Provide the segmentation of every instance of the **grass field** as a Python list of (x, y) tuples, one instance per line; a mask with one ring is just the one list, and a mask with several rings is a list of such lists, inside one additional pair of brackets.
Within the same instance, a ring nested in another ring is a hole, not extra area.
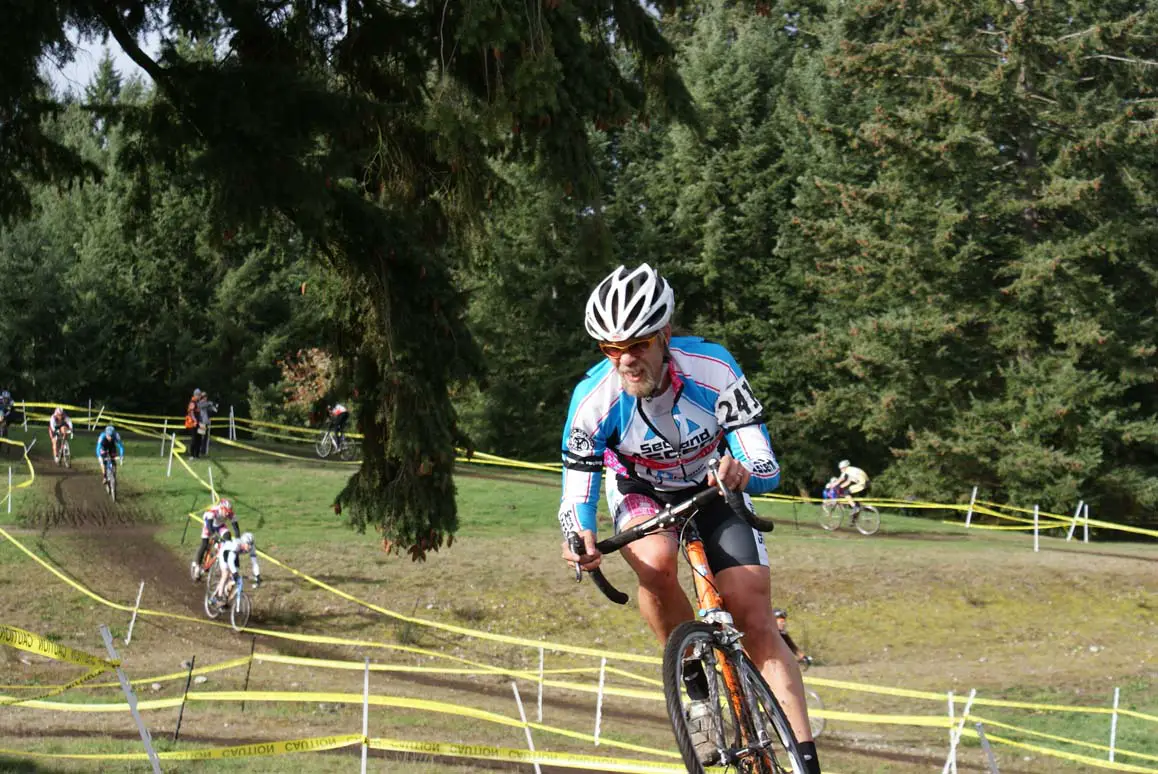
[[(807, 676), (926, 691), (1041, 703), (1107, 707), (1117, 686), (1123, 707), (1158, 715), (1158, 552), (1148, 543), (1077, 544), (1046, 537), (1036, 555), (1027, 535), (969, 532), (937, 521), (886, 513), (878, 536), (822, 532), (808, 506), (761, 505), (779, 524), (769, 543), (775, 603), (790, 609), (790, 630), (817, 662)], [(605, 602), (590, 583), (577, 584), (558, 556), (556, 477), (471, 466), (457, 478), (461, 527), (454, 545), (418, 563), (384, 554), (374, 535), (352, 533), (329, 506), (351, 468), (241, 453), (219, 446), (193, 469), (234, 500), (243, 529), (256, 531), (262, 551), (367, 603), (418, 618), (499, 635), (653, 656), (661, 653), (632, 604), (622, 609)], [(98, 624), (110, 625), (131, 679), (174, 673), (193, 655), (198, 666), (250, 654), (309, 657), (412, 667), (463, 667), (446, 656), (513, 669), (538, 670), (538, 651), (396, 619), (331, 593), (266, 561), (252, 625), (267, 629), (370, 641), (424, 652), (233, 635), (198, 623), (155, 617), (138, 618), (131, 644), (122, 645), (129, 615), (101, 606), (56, 579), (12, 546), (0, 545), (0, 620), (99, 655)], [(186, 575), (200, 532), (184, 515), (208, 503), (207, 492), (177, 463), (167, 478), (159, 441), (129, 440), (119, 504), (104, 503), (90, 438), (75, 442), (75, 476), (55, 472), (42, 436), (33, 452), (39, 479), (15, 495), (13, 516), (0, 512), (19, 540), (73, 579), (116, 602), (131, 605), (144, 579), (143, 607), (201, 618), (201, 592)], [(328, 700), (286, 702), (188, 702), (178, 745), (171, 742), (177, 709), (149, 710), (143, 714), (161, 749), (181, 749), (360, 732), (361, 707)], [(595, 693), (550, 686), (544, 690), (543, 723), (588, 735), (586, 742), (535, 730), (539, 749), (639, 758), (639, 754), (607, 747), (616, 741), (672, 750), (662, 703), (610, 695), (604, 703), (603, 745), (593, 747)], [(831, 720), (818, 743), (827, 771), (908, 773), (940, 770), (948, 748), (946, 729)], [(0, 709), (0, 748), (62, 752), (135, 752), (141, 747), (129, 715)], [(476, 708), (517, 718), (509, 676), (374, 672), (371, 694)], [(522, 728), (405, 707), (375, 708), (370, 712), (370, 736), (526, 747)], [(249, 690), (361, 692), (362, 672), (258, 661), (251, 670)], [(1089, 743), (1108, 744), (1110, 716), (976, 707), (978, 716)], [(165, 771), (336, 771), (357, 767), (358, 748), (330, 753), (165, 765)], [(827, 708), (847, 712), (942, 716), (945, 702), (817, 687)], [(58, 685), (80, 674), (77, 669), (7, 648), (0, 650), (5, 683)], [(374, 771), (479, 771), (518, 766), (400, 753), (374, 753)], [(1087, 766), (997, 744), (1001, 772), (1083, 771)], [(137, 771), (139, 764), (19, 760), (0, 756), (0, 771)], [(1122, 716), (1116, 729), (1119, 748), (1158, 757), (1158, 725)], [(193, 692), (242, 689), (243, 668), (211, 673)], [(1107, 754), (991, 727), (989, 733), (1097, 758)], [(142, 700), (181, 696), (183, 679), (137, 686)], [(87, 688), (64, 693), (63, 702), (119, 701), (115, 688)], [(547, 651), (546, 668), (598, 668), (598, 660)], [(978, 744), (966, 737), (960, 756), (961, 771), (984, 771)], [(608, 578), (635, 596), (625, 564), (609, 560)], [(657, 667), (610, 660), (611, 665), (654, 679)], [(533, 721), (536, 683), (521, 679), (518, 685)], [(611, 674), (611, 686), (649, 688), (645, 683)], [(556, 678), (594, 686), (591, 671)], [(1119, 757), (1122, 761), (1158, 769), (1158, 759)]]

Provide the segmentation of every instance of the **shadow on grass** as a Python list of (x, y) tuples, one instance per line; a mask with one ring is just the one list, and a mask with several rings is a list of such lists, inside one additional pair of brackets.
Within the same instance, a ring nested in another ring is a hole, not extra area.
[(57, 774), (63, 771), (62, 769), (42, 765), (32, 760), (27, 759), (13, 758), (0, 755), (0, 770), (6, 774)]

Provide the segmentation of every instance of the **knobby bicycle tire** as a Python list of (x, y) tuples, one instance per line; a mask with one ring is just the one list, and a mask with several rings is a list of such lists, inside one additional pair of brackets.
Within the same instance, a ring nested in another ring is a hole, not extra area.
[(107, 468), (105, 487), (107, 492), (113, 501), (116, 502), (116, 479), (115, 462)]
[(315, 450), (318, 456), (324, 459), (330, 454), (333, 449), (330, 432), (324, 430), (315, 443)]
[(349, 461), (354, 459), (357, 453), (357, 448), (355, 444), (348, 439), (344, 439), (340, 449), (340, 458), (344, 461)]
[(879, 530), (880, 524), (880, 516), (879, 512), (875, 507), (863, 504), (854, 525), (861, 534), (868, 536), (874, 534)]
[(241, 632), (248, 623), (252, 610), (251, 601), (248, 594), (243, 591), (236, 595), (236, 597), (231, 606), (230, 615), (231, 626), (235, 632)]
[(821, 527), (827, 531), (834, 531), (840, 527), (843, 521), (845, 513), (848, 507), (845, 503), (834, 501), (827, 501), (822, 505), (819, 517), (819, 523)]
[(219, 565), (215, 564), (206, 575), (206, 588), (204, 600), (204, 608), (207, 616), (212, 619), (218, 618), (223, 610), (222, 606), (213, 604), (211, 600), (220, 578), (223, 571)]
[[(712, 765), (726, 763), (745, 747), (744, 739), (751, 739), (754, 745), (757, 729), (762, 730), (769, 744), (762, 753), (751, 755), (749, 770), (763, 774), (802, 774), (806, 771), (787, 720), (756, 668), (744, 653), (729, 653), (716, 646), (716, 627), (700, 621), (690, 621), (677, 626), (669, 638), (664, 652), (663, 678), (666, 703), (677, 745), (689, 774), (704, 774), (704, 766), (696, 752), (688, 719), (688, 706), (691, 702), (684, 680), (685, 665), (697, 661), (707, 681), (709, 726), (714, 726), (715, 746), (723, 751), (725, 759), (709, 760)], [(722, 672), (722, 664), (728, 660), (737, 671), (739, 690), (746, 694), (738, 698), (739, 714), (729, 696)], [(749, 710), (755, 708), (755, 717)]]
[(71, 468), (71, 454), (70, 443), (66, 440), (62, 441), (61, 456), (61, 461), (65, 468)]

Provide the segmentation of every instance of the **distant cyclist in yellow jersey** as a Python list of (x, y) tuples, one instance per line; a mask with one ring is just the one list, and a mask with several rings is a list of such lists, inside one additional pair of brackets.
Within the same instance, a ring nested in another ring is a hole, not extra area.
[(840, 473), (835, 485), (840, 493), (852, 507), (851, 517), (854, 522), (861, 510), (861, 506), (855, 497), (867, 494), (869, 487), (869, 478), (865, 471), (852, 465), (848, 459), (839, 461), (838, 466)]

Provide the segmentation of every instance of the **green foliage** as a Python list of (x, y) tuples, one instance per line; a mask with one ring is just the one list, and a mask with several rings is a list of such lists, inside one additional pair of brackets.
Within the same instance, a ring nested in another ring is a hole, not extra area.
[(1064, 509), (1081, 498), (1136, 516), (1158, 505), (1153, 439), (1156, 435), (1154, 278), (1147, 252), (1155, 233), (1152, 80), (1139, 61), (1154, 57), (1156, 13), (1113, 2), (1075, 9), (1071, 3), (949, 3), (930, 0), (900, 5), (831, 3), (815, 63), (798, 73), (796, 118), (803, 179), (781, 254), (812, 260), (805, 282), (823, 290), (814, 332), (800, 343), (822, 356), (813, 401), (799, 413), (798, 432), (812, 443), (864, 460), (888, 491), (928, 498), (965, 490), (974, 482), (988, 495)]
[[(1158, 12), (1125, 0), (955, 3), (939, 0), (798, 3), (661, 2), (662, 19), (637, 2), (274, 2), (132, 0), (118, 3), (10, 3), (0, 58), (0, 267), (7, 280), (0, 323), (0, 381), (24, 394), (111, 400), (123, 408), (172, 409), (194, 385), (266, 417), (282, 413), (286, 387), (277, 362), (303, 348), (320, 348), (336, 360), (331, 395), (353, 405), (367, 460), (336, 498), (351, 523), (417, 555), (442, 544), (457, 527), (451, 472), (456, 444), (536, 458), (554, 457), (570, 389), (598, 355), (581, 328), (582, 305), (593, 283), (617, 263), (658, 265), (677, 287), (677, 325), (731, 348), (761, 396), (788, 487), (815, 489), (840, 457), (853, 457), (887, 494), (942, 498), (978, 484), (987, 496), (1067, 511), (1079, 497), (1105, 512), (1144, 522), (1158, 505), (1158, 391), (1155, 244)], [(83, 95), (52, 95), (36, 63), (73, 55), (66, 30), (118, 43), (152, 81), (123, 80), (106, 56)], [(151, 58), (135, 41), (158, 35), (161, 53)]]

